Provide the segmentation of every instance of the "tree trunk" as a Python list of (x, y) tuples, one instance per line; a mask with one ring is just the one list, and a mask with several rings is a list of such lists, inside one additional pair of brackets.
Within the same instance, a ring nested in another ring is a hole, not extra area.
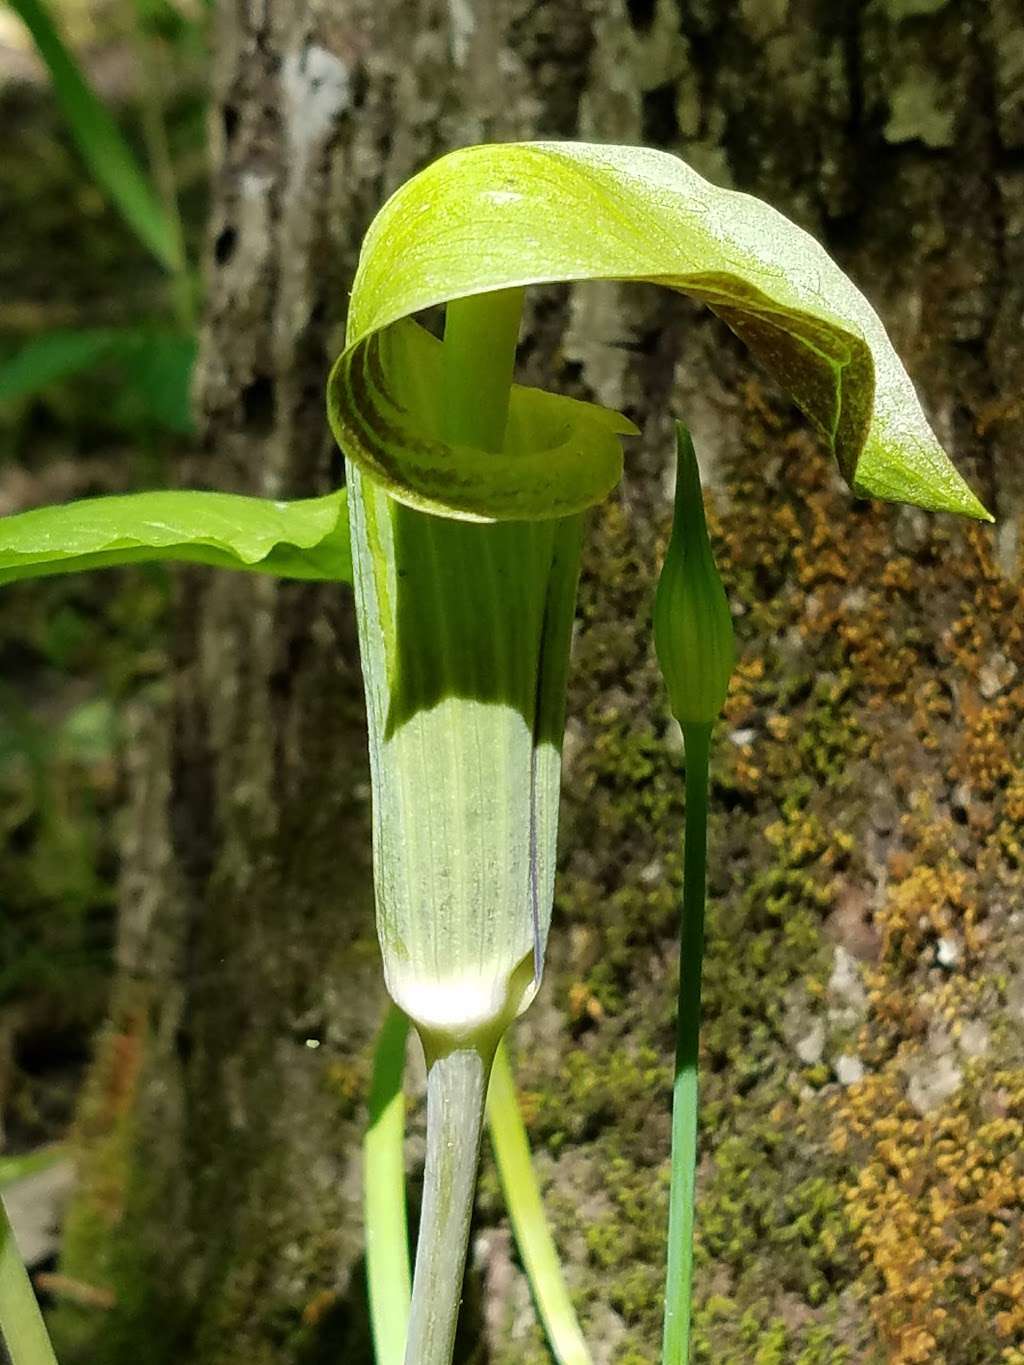
[[(633, 1365), (658, 1359), (681, 814), (679, 755), (651, 655), (649, 616), (656, 565), (669, 520), (670, 418), (687, 418), (715, 496), (717, 547), (736, 613), (742, 662), (715, 749), (698, 1256), (697, 1358), (719, 1362), (1024, 1361), (1020, 1231), (1024, 986), (1018, 941), (1024, 811), (1024, 642), (1019, 588), (1024, 422), (1024, 24), (1014, 0), (544, 0), (223, 1), (217, 26), (207, 301), (198, 390), (205, 453), (182, 480), (290, 498), (328, 489), (342, 467), (326, 433), (323, 392), (363, 229), (388, 192), (450, 145), (545, 135), (665, 146), (717, 181), (761, 195), (821, 237), (881, 310), (942, 437), (1000, 519), (994, 530), (851, 500), (804, 427), (714, 318), (652, 287), (536, 291), (521, 361), (530, 380), (624, 408), (644, 424), (620, 491), (591, 517), (567, 733), (562, 865), (546, 989), (518, 1030), (519, 1069), (552, 1215), (596, 1360)], [(382, 1010), (368, 873), (368, 789), (354, 631), (347, 591), (188, 571), (182, 576), (167, 708), (136, 719), (117, 987), (80, 1118), (83, 1185), (67, 1234), (66, 1272), (117, 1296), (112, 1311), (62, 1306), (57, 1322), (65, 1362), (368, 1362), (357, 1163), (371, 1039)], [(467, 1322), (467, 1352), (495, 1363), (547, 1360), (490, 1175), (485, 1176)]]

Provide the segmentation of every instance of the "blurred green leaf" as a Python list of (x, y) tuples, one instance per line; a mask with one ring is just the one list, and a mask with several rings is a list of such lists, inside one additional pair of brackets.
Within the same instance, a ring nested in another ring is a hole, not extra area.
[(67, 1157), (67, 1150), (63, 1145), (55, 1144), (48, 1147), (22, 1155), (0, 1157), (0, 1187), (46, 1170)]
[(50, 72), (56, 94), (79, 150), (95, 179), (104, 189), (142, 242), (170, 272), (180, 271), (183, 264), (177, 231), (126, 139), (88, 81), (81, 68), (63, 42), (43, 0), (9, 0), (29, 30), (40, 55)]
[(61, 729), (61, 746), (65, 757), (84, 764), (99, 762), (113, 754), (117, 730), (117, 712), (109, 698), (98, 697), (76, 706), (64, 719)]
[(321, 497), (293, 502), (279, 502), (231, 494), (200, 491), (161, 491), (88, 499), (0, 518), (0, 583), (139, 561), (176, 560), (272, 574), (287, 578), (351, 582), (352, 572), (345, 489)]
[(169, 0), (134, 0), (134, 8), (139, 25), (146, 33), (172, 43), (180, 41), (183, 35), (196, 26), (196, 19), (187, 17), (180, 8)]
[(180, 333), (139, 327), (124, 328), (70, 329), (49, 332), (31, 340), (0, 365), (0, 403), (17, 401), (46, 390), (50, 385), (111, 361), (123, 369), (125, 381), (123, 401), (119, 405), (126, 426), (150, 422), (178, 434), (191, 433), (190, 382), (196, 351), (195, 339)]
[(139, 344), (115, 348), (114, 357), (124, 367), (126, 382), (123, 405), (126, 426), (130, 428), (144, 422), (154, 423), (163, 429), (182, 435), (190, 434), (193, 429), (191, 405), (191, 375), (196, 356), (195, 338), (170, 332), (139, 335)]
[(111, 329), (54, 330), (31, 340), (0, 366), (0, 403), (31, 396), (55, 382), (90, 368), (109, 355), (119, 333)]

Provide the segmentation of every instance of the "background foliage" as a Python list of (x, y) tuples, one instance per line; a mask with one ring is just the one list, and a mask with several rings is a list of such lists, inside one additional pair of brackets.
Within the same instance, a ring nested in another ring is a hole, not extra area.
[[(69, 1116), (77, 1075), (105, 1006), (114, 943), (119, 812), (124, 794), (118, 756), (133, 697), (156, 685), (163, 668), (168, 579), (158, 568), (41, 583), (29, 595), (8, 591), (0, 596), (0, 830), (0, 1119), (14, 1148), (60, 1135)], [(167, 278), (87, 167), (48, 78), (13, 10), (1, 14), (0, 97), (8, 143), (0, 172), (2, 303), (0, 307), (0, 513), (12, 513), (44, 502), (163, 484), (192, 427), (187, 393), (195, 339), (173, 325)], [(140, 1), (139, 5), (59, 6), (54, 15), (82, 61), (86, 78), (117, 111), (137, 156), (145, 164), (154, 117), (167, 130), (169, 156), (195, 253), (205, 210), (205, 19), (202, 11)]]

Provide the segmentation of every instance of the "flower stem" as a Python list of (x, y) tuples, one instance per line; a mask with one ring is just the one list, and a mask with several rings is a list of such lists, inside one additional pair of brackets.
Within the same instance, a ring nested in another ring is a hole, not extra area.
[(677, 1019), (677, 1046), (673, 1100), (671, 1178), (663, 1352), (663, 1365), (689, 1365), (693, 1274), (693, 1242), (697, 1144), (698, 1096), (698, 1063), (706, 878), (708, 777), (711, 724), (687, 724), (683, 726), (685, 753), (685, 815), (683, 891)]
[(428, 1060), (427, 1095), (427, 1147), (422, 1210), (405, 1365), (450, 1365), (454, 1348), (474, 1197), (484, 1108), (492, 1053), (468, 1044)]
[(0, 1358), (11, 1361), (11, 1365), (56, 1365), (56, 1360), (29, 1277), (17, 1250), (12, 1229), (0, 1198)]

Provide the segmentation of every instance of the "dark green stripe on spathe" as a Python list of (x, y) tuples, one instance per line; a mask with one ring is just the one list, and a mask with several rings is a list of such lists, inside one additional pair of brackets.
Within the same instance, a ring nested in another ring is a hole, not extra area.
[(395, 504), (393, 512), (397, 584), (396, 631), (397, 660), (388, 720), (389, 733), (418, 710), (429, 709), (447, 696), (507, 704), (520, 712), (532, 728), (535, 683), (553, 541), (557, 523), (512, 522), (487, 524), (451, 521)]

